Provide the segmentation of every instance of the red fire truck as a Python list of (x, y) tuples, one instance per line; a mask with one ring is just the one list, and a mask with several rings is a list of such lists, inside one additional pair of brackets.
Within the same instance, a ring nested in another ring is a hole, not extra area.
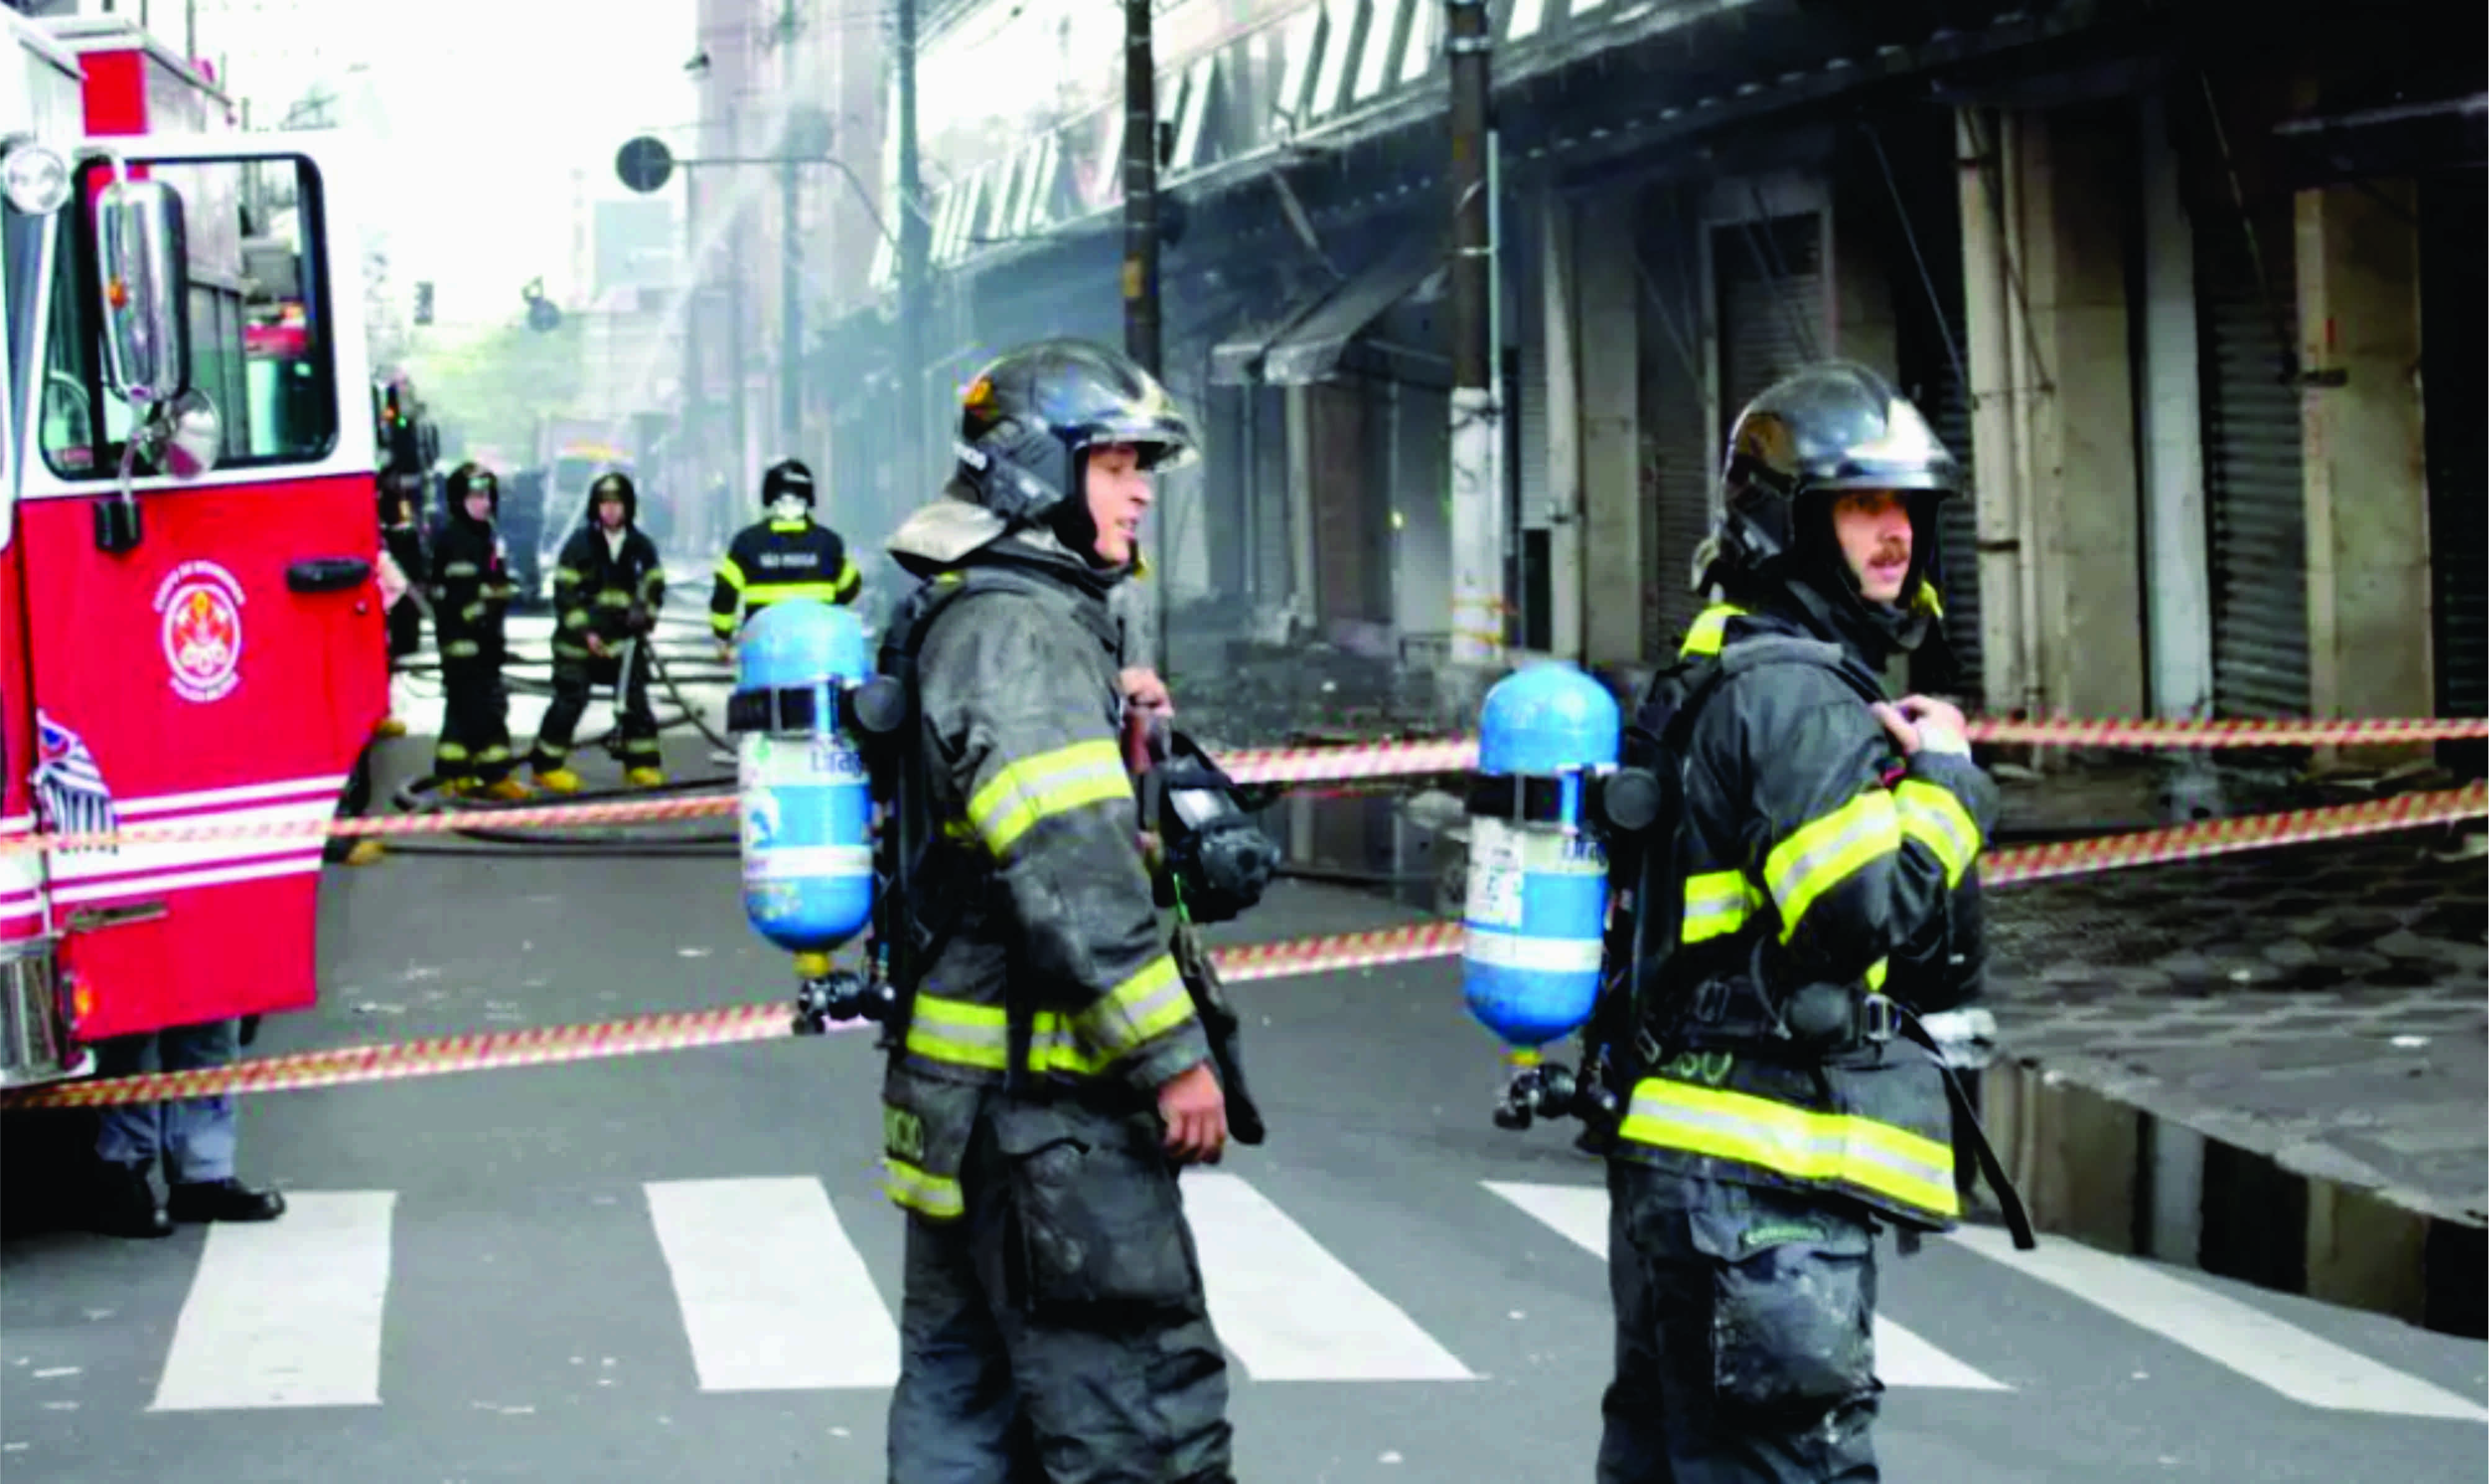
[[(0, 69), (0, 183), (8, 361), (0, 429), (0, 1085), (20, 1086), (86, 1072), (95, 1039), (311, 1005), (320, 839), (248, 837), (253, 826), (328, 820), (387, 705), (386, 663), (376, 564), (375, 446), (353, 202), (358, 178), (333, 135), (233, 132), (227, 103), (205, 75), (125, 20), (28, 21), (0, 10), (16, 66)], [(177, 823), (233, 830), (214, 841), (28, 852), (22, 837)]]

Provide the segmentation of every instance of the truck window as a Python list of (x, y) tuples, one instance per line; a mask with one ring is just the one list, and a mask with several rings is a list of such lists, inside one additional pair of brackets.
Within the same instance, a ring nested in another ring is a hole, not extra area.
[[(339, 425), (329, 264), (319, 228), (321, 194), (317, 169), (305, 158), (153, 162), (142, 167), (182, 196), (189, 275), (187, 318), (191, 385), (213, 401), (223, 426), (218, 468), (269, 468), (318, 462), (335, 445)], [(78, 198), (59, 215), (39, 445), (46, 464), (64, 479), (115, 477), (129, 410), (102, 385), (101, 327), (96, 303), (95, 193), (110, 177), (100, 168), (84, 174)]]

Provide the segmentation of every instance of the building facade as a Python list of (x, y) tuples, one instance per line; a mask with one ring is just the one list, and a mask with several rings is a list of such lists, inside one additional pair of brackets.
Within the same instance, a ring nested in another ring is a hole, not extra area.
[[(2181, 0), (2055, 0), (2007, 12), (1940, 0), (1859, 9), (1790, 0), (1498, 0), (1494, 14), (1498, 347), (1504, 384), (1511, 637), (1518, 647), (1630, 670), (1668, 652), (1700, 601), (1686, 579), (1710, 515), (1720, 442), (1742, 401), (1808, 358), (1847, 356), (1886, 370), (1926, 406), (1973, 474), (1946, 532), (1946, 640), (1913, 675), (1998, 713), (2199, 716), (2482, 714), (2484, 700), (2482, 287), (2483, 20), (2437, 8), (2268, 6), (2243, 49), (2232, 12)], [(1212, 535), (1172, 565), (1169, 600), (1285, 613), (1334, 642), (1424, 655), (1447, 622), (1446, 78), (1435, 0), (1194, 1), (1159, 26), (1162, 182), (1176, 205), (1163, 266), (1168, 380), (1206, 415), (1213, 443), (1197, 521)], [(995, 346), (1038, 332), (1120, 337), (1120, 96), (1104, 56), (1063, 110), (1033, 126), (1029, 88), (925, 134), (938, 287), (933, 383)], [(887, 465), (887, 301), (844, 324), (855, 417), (840, 425), (843, 478)], [(1033, 35), (1049, 24), (1034, 3), (997, 10)]]

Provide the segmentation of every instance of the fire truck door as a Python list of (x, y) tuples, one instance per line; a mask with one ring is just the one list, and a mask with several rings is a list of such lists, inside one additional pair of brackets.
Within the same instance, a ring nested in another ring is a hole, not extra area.
[(133, 483), (139, 539), (125, 551), (106, 539), (131, 412), (112, 387), (103, 353), (95, 199), (109, 172), (89, 170), (51, 238), (40, 322), (45, 368), (26, 412), (33, 426), (20, 516), (39, 730), (38, 799), (58, 829), (93, 824), (205, 826), (213, 838), (60, 854), (54, 861), (53, 905), (65, 931), (63, 962), (91, 1007), (80, 1033), (97, 1037), (309, 1005), (315, 997), (316, 895), (324, 842), (300, 828), (328, 819), (387, 700), (386, 644), (375, 571), (378, 538), (359, 252), (346, 218), (347, 176), (330, 145), (227, 135), (107, 141), (181, 197), (186, 282), (178, 285), (190, 385), (213, 406), (221, 429), (215, 463), (179, 480), (140, 461)]

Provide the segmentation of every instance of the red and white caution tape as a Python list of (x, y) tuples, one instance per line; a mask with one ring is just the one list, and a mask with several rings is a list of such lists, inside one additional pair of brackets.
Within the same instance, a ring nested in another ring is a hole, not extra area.
[(791, 993), (786, 1001), (642, 1015), (616, 1021), (430, 1038), (245, 1060), (226, 1067), (57, 1083), (7, 1095), (0, 1108), (111, 1105), (226, 1094), (262, 1093), (399, 1079), (510, 1067), (539, 1066), (697, 1047), (787, 1039), (796, 1034)]
[[(776, 1002), (646, 1015), (612, 1022), (436, 1038), (254, 1059), (224, 1068), (51, 1084), (0, 1098), (0, 1108), (99, 1106), (227, 1093), (264, 1093), (785, 1039), (797, 1035), (790, 1004)], [(2489, 813), (2489, 785), (2370, 802), (2198, 823), (2122, 836), (1999, 851), (1982, 862), (1981, 880), (1998, 886), (2440, 824)], [(1459, 922), (1433, 921), (1389, 928), (1222, 949), (1213, 955), (1222, 979), (1233, 984), (1457, 957), (1466, 933)], [(832, 1026), (834, 1030), (862, 1029), (861, 1021)]]

